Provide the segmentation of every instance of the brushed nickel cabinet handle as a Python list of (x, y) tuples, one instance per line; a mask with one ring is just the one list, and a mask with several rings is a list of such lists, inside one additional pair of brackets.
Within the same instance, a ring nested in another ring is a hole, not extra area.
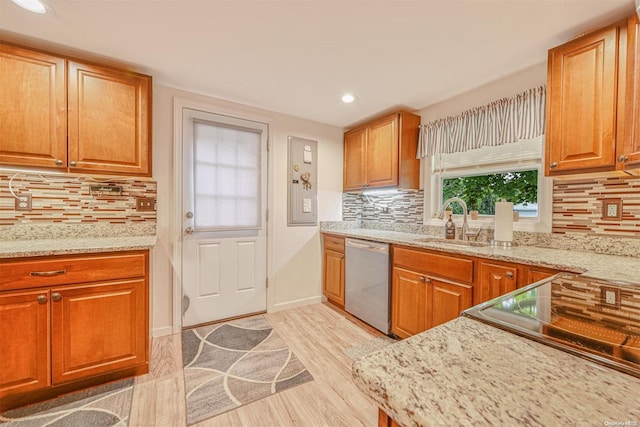
[(51, 296), (52, 301), (57, 302), (61, 300), (62, 298), (61, 294), (58, 292), (53, 292)]
[(623, 154), (621, 154), (618, 158), (618, 162), (623, 163), (627, 161), (628, 161), (628, 156)]
[(48, 271), (30, 272), (30, 276), (39, 277), (49, 277), (54, 276), (61, 275), (66, 273), (66, 270), (62, 270)]
[(557, 167), (558, 165), (558, 163), (557, 162), (553, 162), (549, 165), (551, 169), (552, 167), (552, 169)]
[(420, 282), (425, 282), (426, 280), (427, 279), (423, 276), (420, 276), (419, 279)]
[(69, 161), (69, 166), (71, 167), (75, 167), (77, 166), (77, 162), (75, 161), (71, 161), (70, 163)]
[(56, 159), (55, 162), (55, 164), (59, 166), (63, 165), (63, 161), (59, 159)]
[(40, 304), (45, 304), (47, 301), (47, 296), (45, 295), (38, 295), (37, 298), (37, 302)]
[(506, 276), (509, 279), (513, 279), (514, 277), (514, 276), (513, 272), (508, 272), (507, 271)]

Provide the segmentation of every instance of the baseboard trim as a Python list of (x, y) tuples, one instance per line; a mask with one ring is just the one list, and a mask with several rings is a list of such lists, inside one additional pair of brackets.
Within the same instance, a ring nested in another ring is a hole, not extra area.
[(156, 338), (159, 337), (173, 334), (173, 330), (172, 326), (164, 326), (162, 327), (154, 328), (152, 331), (152, 337)]
[(306, 298), (275, 304), (271, 308), (270, 312), (276, 312), (308, 305), (322, 302), (322, 295)]

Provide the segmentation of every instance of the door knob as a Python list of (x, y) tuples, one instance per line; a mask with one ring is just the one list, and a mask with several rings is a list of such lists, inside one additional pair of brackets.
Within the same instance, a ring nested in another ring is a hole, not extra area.
[(193, 218), (194, 214), (193, 216), (193, 212), (187, 212), (186, 214), (186, 218), (190, 219)]
[(185, 230), (186, 233), (188, 234), (192, 234), (194, 231), (192, 227), (187, 227)]

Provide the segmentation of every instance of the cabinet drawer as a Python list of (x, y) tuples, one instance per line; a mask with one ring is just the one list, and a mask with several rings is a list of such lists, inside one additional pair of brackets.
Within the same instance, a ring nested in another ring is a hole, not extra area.
[(330, 250), (342, 253), (346, 252), (345, 251), (345, 240), (343, 237), (339, 237), (331, 235), (324, 235), (324, 250)]
[(398, 247), (394, 247), (393, 258), (394, 265), (430, 274), (460, 282), (471, 284), (474, 278), (473, 269), (473, 259), (464, 258), (420, 250)]
[(135, 252), (71, 256), (56, 256), (30, 259), (26, 260), (0, 260), (0, 291), (6, 290), (89, 282), (96, 282), (106, 280), (140, 277), (146, 276), (147, 262), (147, 251)]

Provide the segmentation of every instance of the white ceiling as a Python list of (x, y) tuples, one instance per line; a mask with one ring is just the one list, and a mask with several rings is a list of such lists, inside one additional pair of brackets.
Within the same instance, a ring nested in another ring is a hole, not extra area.
[[(338, 126), (344, 127), (395, 107), (420, 109), (518, 71), (546, 61), (547, 50), (582, 33), (634, 13), (633, 0), (427, 0), (401, 1), (348, 0), (334, 1), (310, 0), (285, 1), (143, 0), (45, 0), (54, 13), (38, 15), (22, 10), (9, 0), (0, 0), (0, 28), (5, 38), (33, 38), (86, 51), (135, 65), (158, 83)], [(350, 105), (340, 104), (339, 99), (344, 92), (354, 92), (359, 99)]]

